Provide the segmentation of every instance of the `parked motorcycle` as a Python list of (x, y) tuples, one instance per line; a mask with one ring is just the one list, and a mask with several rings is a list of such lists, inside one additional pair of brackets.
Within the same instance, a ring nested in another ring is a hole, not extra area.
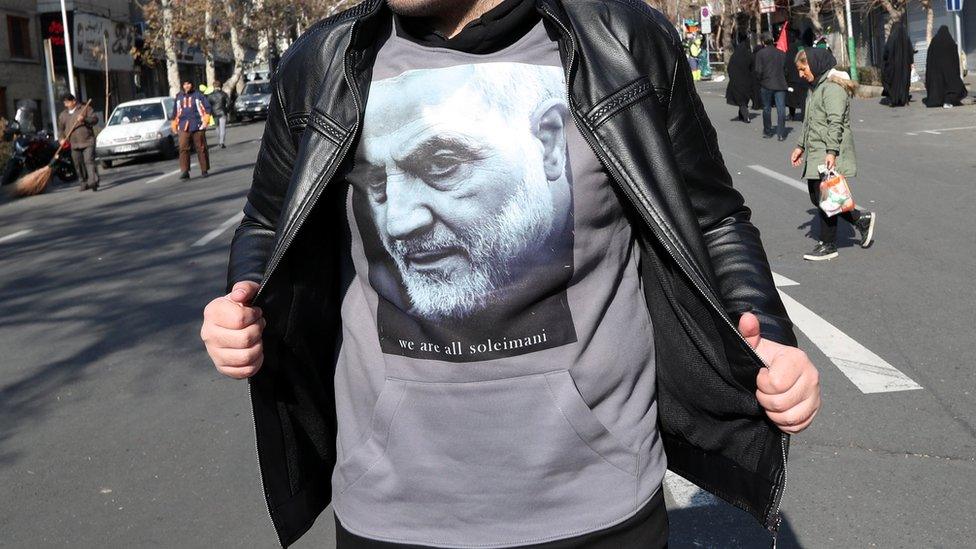
[[(0, 179), (0, 185), (6, 185), (14, 183), (20, 177), (45, 166), (52, 160), (58, 148), (59, 143), (48, 131), (42, 130), (29, 134), (20, 133), (20, 124), (12, 121), (3, 132), (3, 141), (14, 143), (12, 154), (3, 169)], [(64, 182), (70, 182), (76, 180), (78, 176), (70, 157), (70, 144), (66, 147), (52, 167), (56, 176)]]

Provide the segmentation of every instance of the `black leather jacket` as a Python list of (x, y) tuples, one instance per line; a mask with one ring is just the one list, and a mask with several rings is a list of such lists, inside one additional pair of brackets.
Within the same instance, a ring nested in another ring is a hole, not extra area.
[[(762, 362), (735, 330), (738, 315), (747, 310), (759, 315), (764, 337), (795, 346), (791, 325), (774, 285), (758, 232), (725, 167), (715, 136), (695, 89), (679, 39), (669, 21), (639, 0), (537, 0), (546, 27), (558, 44), (566, 72), (572, 117), (617, 186), (638, 240), (643, 288), (655, 331), (660, 427), (671, 469), (755, 516), (774, 533), (779, 525), (779, 504), (785, 483), (788, 438), (769, 422), (755, 397), (755, 379)], [(256, 302), (266, 317), (264, 366), (250, 382), (260, 468), (270, 514), (283, 546), (300, 538), (330, 500), (330, 478), (335, 458), (335, 419), (332, 376), (341, 338), (340, 302), (347, 284), (338, 266), (348, 255), (350, 237), (344, 209), (348, 185), (345, 178), (361, 125), (373, 62), (381, 37), (388, 35), (392, 17), (382, 0), (370, 0), (312, 27), (285, 54), (273, 79), (273, 97), (243, 221), (234, 237), (227, 285), (246, 279), (262, 283)]]

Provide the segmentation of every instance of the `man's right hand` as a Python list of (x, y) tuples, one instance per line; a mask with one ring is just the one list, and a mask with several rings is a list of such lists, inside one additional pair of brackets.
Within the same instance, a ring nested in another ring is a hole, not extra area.
[(210, 302), (204, 310), (204, 318), (200, 335), (216, 368), (221, 374), (237, 379), (250, 377), (257, 373), (263, 362), (262, 332), (266, 324), (260, 308), (249, 306), (259, 287), (256, 282), (245, 281), (236, 283), (231, 292)]

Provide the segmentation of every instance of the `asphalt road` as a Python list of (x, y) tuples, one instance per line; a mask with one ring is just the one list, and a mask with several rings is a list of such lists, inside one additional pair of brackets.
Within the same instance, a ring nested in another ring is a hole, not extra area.
[[(105, 170), (98, 194), (59, 186), (44, 195), (21, 200), (0, 199), (0, 527), (0, 545), (15, 547), (79, 546), (270, 547), (276, 544), (259, 485), (250, 413), (244, 384), (223, 379), (214, 371), (198, 339), (200, 312), (207, 301), (222, 292), (228, 244), (250, 180), (262, 125), (231, 127), (228, 149), (211, 149), (213, 169), (208, 179), (177, 180), (175, 161), (140, 161)], [(784, 294), (805, 311), (800, 343), (821, 369), (825, 406), (814, 427), (794, 439), (780, 542), (782, 547), (976, 547), (976, 382), (973, 373), (976, 225), (970, 213), (975, 200), (976, 108), (891, 110), (861, 99), (854, 106), (860, 175), (853, 184), (858, 203), (879, 213), (877, 243), (867, 251), (858, 248), (849, 229), (842, 222), (840, 259), (812, 265), (800, 258), (810, 248), (813, 211), (804, 193), (787, 183), (799, 177), (786, 162), (790, 144), (760, 139), (761, 124), (730, 123), (734, 110), (723, 103), (723, 85), (703, 84), (701, 90), (731, 173), (750, 204)], [(769, 538), (748, 516), (678, 483), (668, 484), (673, 547), (769, 547)], [(331, 517), (325, 514), (297, 547), (333, 547)], [(844, 361), (830, 345), (864, 348), (863, 362)], [(891, 387), (892, 369), (920, 389), (870, 392)]]

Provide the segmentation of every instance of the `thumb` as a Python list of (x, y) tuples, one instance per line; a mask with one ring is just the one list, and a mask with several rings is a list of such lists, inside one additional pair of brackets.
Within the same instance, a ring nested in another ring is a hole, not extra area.
[(761, 340), (759, 317), (751, 313), (747, 312), (742, 314), (739, 320), (738, 325), (739, 332), (752, 348), (756, 349)]
[(259, 285), (252, 281), (242, 281), (235, 284), (232, 290), (227, 297), (236, 303), (243, 304), (248, 304), (253, 298), (257, 292)]

